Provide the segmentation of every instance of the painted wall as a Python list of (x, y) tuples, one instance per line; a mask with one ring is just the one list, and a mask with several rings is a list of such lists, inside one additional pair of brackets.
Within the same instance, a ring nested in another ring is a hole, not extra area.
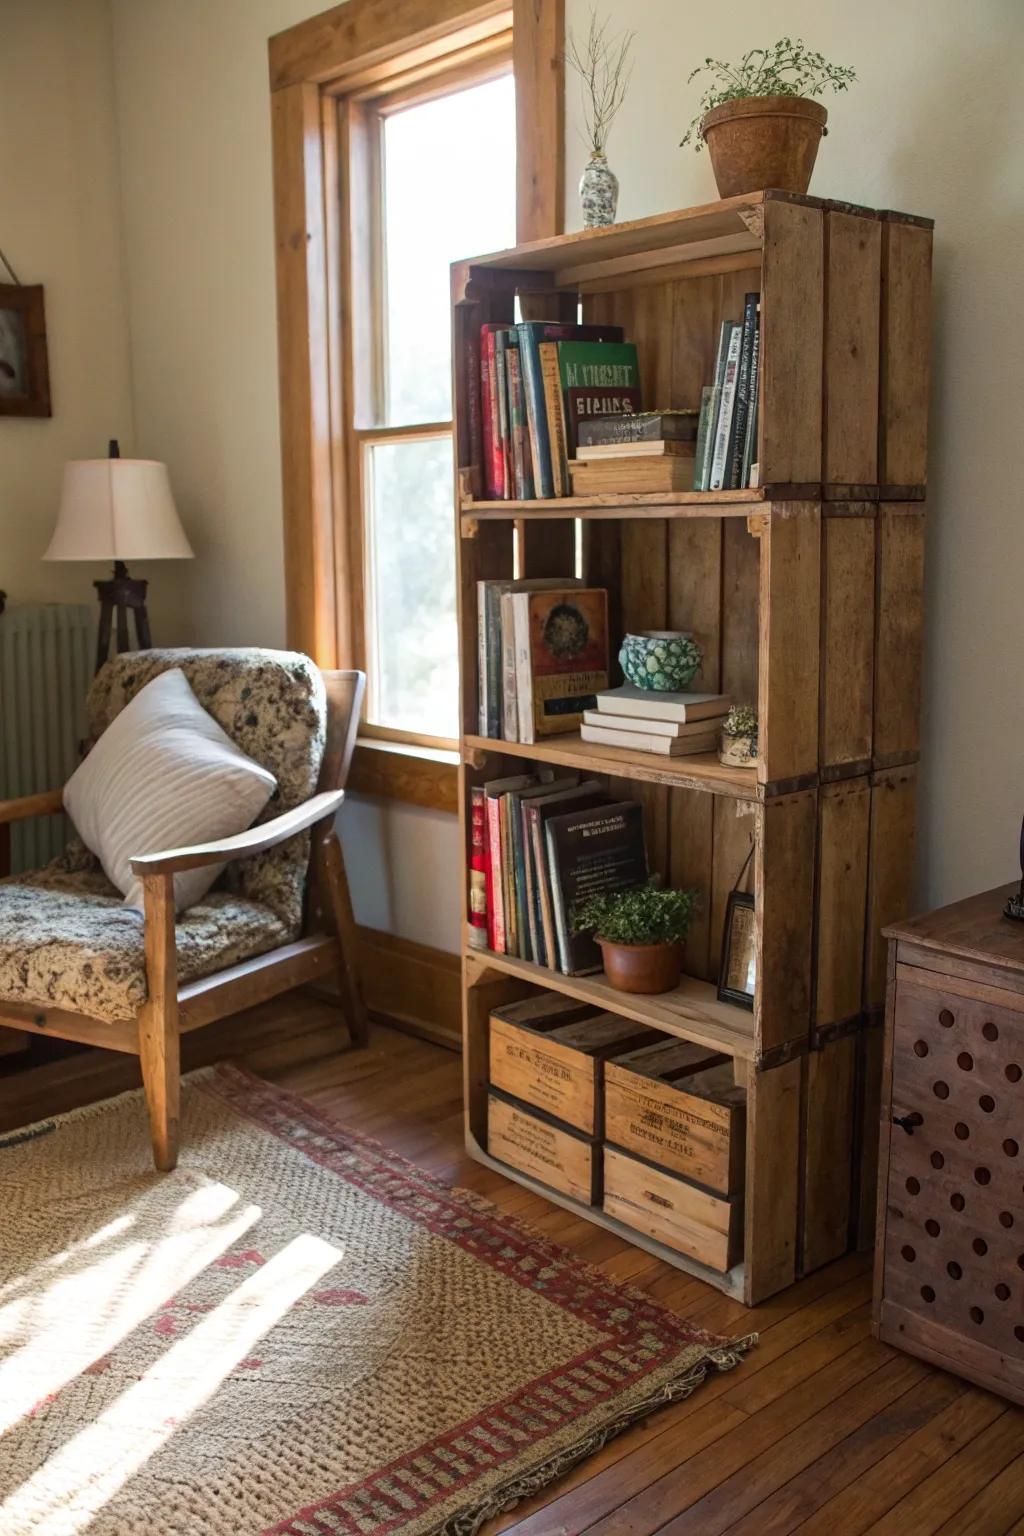
[[(637, 29), (632, 90), (610, 141), (610, 160), (622, 183), (620, 217), (636, 217), (715, 196), (707, 158), (675, 148), (698, 100), (686, 74), (705, 53), (727, 57), (788, 32), (857, 69), (861, 83), (835, 103), (813, 190), (823, 195), (932, 214), (936, 219), (935, 332), (920, 899), (933, 904), (1010, 876), (1021, 803), (1024, 727), (1013, 681), (1017, 641), (1017, 581), (1024, 541), (1013, 476), (1024, 327), (1018, 253), (1022, 244), (1024, 107), (1015, 83), (1024, 30), (1020, 0), (899, 0), (745, 0), (699, 12), (669, 0), (601, 0), (612, 26)], [(281, 642), (284, 632), (276, 381), (270, 147), (265, 45), (267, 36), (322, 7), (297, 0), (111, 0), (139, 451), (167, 459), (199, 560), (159, 587), (153, 609), (162, 633), (177, 640)], [(457, 840), (450, 818), (368, 804), (346, 818), (360, 918), (427, 942), (456, 947)], [(569, 89), (567, 224), (579, 226), (575, 185), (585, 157), (576, 93)], [(590, 0), (566, 0), (569, 26), (585, 27)]]
[[(844, 96), (825, 98), (831, 117), (811, 189), (817, 195), (934, 216), (934, 336), (927, 578), (927, 613), (918, 876), (918, 904), (932, 906), (1012, 878), (1024, 793), (1024, 713), (1016, 680), (1024, 525), (1015, 485), (1024, 347), (1024, 297), (1020, 261), (1024, 230), (1024, 107), (1017, 80), (1024, 43), (1024, 9), (1019, 0), (897, 0), (746, 0), (698, 10), (672, 0), (602, 0), (613, 29), (636, 29), (632, 88), (609, 141), (609, 162), (621, 181), (620, 220), (710, 200), (717, 196), (707, 156), (676, 148), (698, 106), (699, 83), (685, 84), (691, 69), (708, 55), (729, 60), (787, 34), (856, 69), (860, 81)], [(575, 188), (586, 158), (575, 82), (568, 89), (566, 227), (581, 225)], [(590, 0), (566, 0), (566, 26), (585, 32)]]
[(3, 0), (0, 12), (0, 243), (22, 283), (44, 283), (53, 414), (52, 418), (0, 418), (0, 584), (11, 604), (41, 601), (92, 601), (91, 581), (107, 574), (103, 566), (40, 563), (54, 526), (65, 459), (105, 454), (110, 436), (131, 448), (132, 416), (125, 279), (122, 251), (109, 8), (105, 0), (77, 0), (72, 4), (35, 0)]

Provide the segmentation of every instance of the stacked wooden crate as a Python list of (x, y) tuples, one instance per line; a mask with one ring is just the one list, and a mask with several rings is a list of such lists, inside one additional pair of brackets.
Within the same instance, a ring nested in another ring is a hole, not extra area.
[(601, 1209), (621, 1223), (714, 1270), (728, 1272), (741, 1253), (745, 1094), (727, 1056), (699, 1044), (666, 1038), (656, 1030), (556, 993), (542, 992), (493, 1011), (489, 1021), (488, 1141), (491, 1155), (563, 1195)]
[[(698, 887), (702, 907), (687, 939), (681, 987), (661, 998), (627, 998), (598, 977), (563, 977), (521, 960), (467, 948), (464, 964), (467, 1144), (473, 1155), (489, 1161), (489, 1020), (495, 1009), (543, 987), (726, 1056), (747, 1103), (741, 1254), (721, 1285), (753, 1303), (871, 1235), (885, 960), (880, 927), (906, 914), (912, 862), (918, 749), (931, 235), (929, 220), (768, 192), (542, 242), (458, 266), (453, 273), (459, 467), (460, 624), (463, 692), (460, 791), (469, 867), (471, 788), (534, 763), (572, 768), (643, 804), (650, 865), (674, 884)], [(468, 361), (481, 322), (510, 320), (517, 295), (530, 312), (621, 324), (638, 346), (645, 401), (660, 407), (692, 407), (710, 376), (720, 323), (741, 314), (744, 292), (761, 291), (760, 486), (744, 491), (609, 495), (517, 503), (474, 500), (473, 444), (467, 429)], [(761, 725), (757, 768), (724, 768), (712, 754), (669, 761), (560, 736), (527, 746), (477, 735), (476, 581), (486, 578), (568, 575), (578, 568), (586, 582), (608, 588), (613, 640), (628, 630), (679, 628), (693, 632), (706, 656), (701, 685), (756, 705)], [(716, 998), (725, 904), (752, 849), (758, 978), (752, 1014)], [(631, 1230), (605, 1209), (560, 1197), (616, 1231)], [(668, 1258), (668, 1246), (648, 1236), (645, 1243)]]

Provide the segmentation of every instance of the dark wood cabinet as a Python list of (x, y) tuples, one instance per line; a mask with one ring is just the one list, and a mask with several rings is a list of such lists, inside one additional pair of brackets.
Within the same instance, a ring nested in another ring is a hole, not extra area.
[(1020, 1402), (1024, 1402), (1024, 925), (1001, 916), (1010, 885), (891, 928), (880, 1150), (880, 1179), (875, 1284), (875, 1331), (880, 1339)]

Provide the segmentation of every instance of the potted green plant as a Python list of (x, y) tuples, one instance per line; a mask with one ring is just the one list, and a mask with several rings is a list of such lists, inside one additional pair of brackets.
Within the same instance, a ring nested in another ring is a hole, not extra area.
[(578, 905), (573, 914), (574, 931), (592, 933), (602, 952), (606, 977), (611, 986), (624, 992), (650, 994), (666, 992), (678, 984), (684, 940), (698, 900), (695, 890), (663, 889), (653, 881), (645, 885), (595, 894)]
[(688, 83), (701, 74), (710, 77), (697, 113), (680, 145), (693, 144), (698, 151), (706, 141), (720, 196), (726, 197), (769, 188), (806, 194), (821, 137), (826, 133), (827, 111), (816, 99), (828, 89), (844, 92), (856, 78), (854, 69), (829, 63), (822, 54), (808, 49), (802, 40), (785, 37), (769, 48), (750, 49), (736, 65), (708, 57), (690, 74)]
[(757, 759), (758, 737), (758, 717), (750, 705), (735, 705), (730, 708), (722, 727), (722, 739), (719, 757), (722, 764), (728, 766), (748, 766)]

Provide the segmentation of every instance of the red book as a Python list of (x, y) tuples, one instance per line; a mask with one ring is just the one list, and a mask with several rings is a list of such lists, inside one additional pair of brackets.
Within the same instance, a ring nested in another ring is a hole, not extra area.
[(500, 500), (505, 498), (505, 463), (499, 428), (498, 386), (495, 357), (495, 332), (508, 328), (502, 323), (486, 323), (481, 326), (480, 339), (481, 415), (483, 460), (483, 477), (488, 499)]
[(471, 796), (471, 843), (469, 909), (469, 942), (471, 947), (481, 949), (487, 948), (489, 920), (485, 844), (485, 799), (483, 785), (472, 787)]

